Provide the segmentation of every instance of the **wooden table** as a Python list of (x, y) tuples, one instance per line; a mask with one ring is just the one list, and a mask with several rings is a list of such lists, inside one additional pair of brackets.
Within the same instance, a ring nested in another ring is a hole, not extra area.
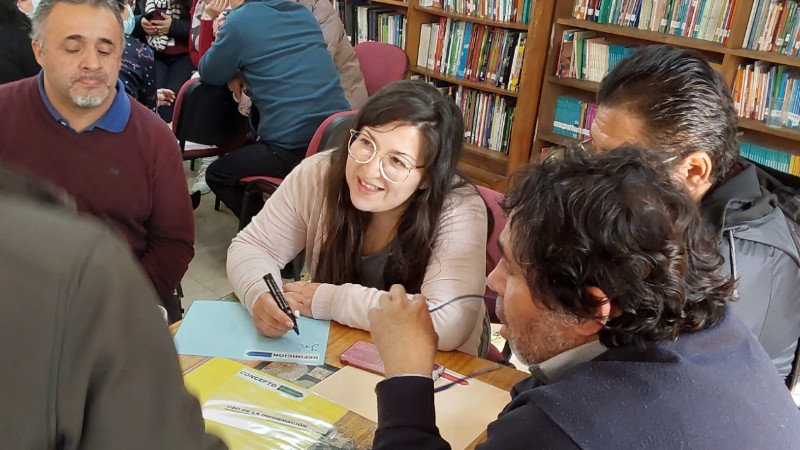
[[(364, 330), (356, 329), (331, 321), (330, 331), (326, 354), (326, 363), (337, 368), (343, 367), (338, 356), (358, 340), (372, 342), (370, 334)], [(367, 448), (371, 447), (376, 425), (371, 421), (350, 411), (336, 423), (337, 428), (353, 439), (358, 448)], [(448, 369), (463, 374), (467, 374), (471, 372), (495, 364), (490, 361), (472, 356), (458, 351), (444, 352), (437, 352), (436, 361), (443, 365)], [(475, 377), (475, 378), (501, 389), (508, 391), (518, 382), (530, 375), (507, 367), (502, 368)], [(179, 355), (180, 366), (185, 374), (209, 360), (211, 358), (199, 356)], [(486, 439), (486, 433), (485, 429), (467, 448), (473, 448)], [(173, 335), (177, 332), (180, 322), (170, 325), (170, 330)], [(240, 361), (246, 364), (252, 364), (252, 361)]]

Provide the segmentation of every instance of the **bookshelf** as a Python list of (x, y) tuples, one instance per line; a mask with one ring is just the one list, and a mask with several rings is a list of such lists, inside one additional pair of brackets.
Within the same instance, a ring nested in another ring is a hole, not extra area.
[[(529, 23), (496, 20), (453, 12), (457, 9), (446, 9), (433, 6), (424, 6), (428, 2), (417, 0), (400, 1), (394, 0), (371, 0), (368, 5), (391, 7), (406, 14), (405, 48), (410, 64), (410, 74), (437, 80), (485, 94), (497, 96), (515, 107), (513, 119), (510, 123), (510, 132), (507, 136), (507, 153), (465, 142), (459, 167), (477, 183), (501, 191), (505, 190), (505, 179), (514, 169), (528, 162), (533, 144), (535, 122), (538, 116), (539, 97), (544, 75), (544, 64), (550, 37), (555, 0), (531, 0)], [(520, 55), (523, 62), (519, 71), (517, 90), (506, 89), (489, 81), (485, 82), (476, 81), (446, 74), (417, 65), (422, 25), (438, 23), (442, 18), (488, 27), (493, 27), (513, 33), (527, 33), (524, 51)], [(453, 5), (452, 1), (440, 3)]]
[[(736, 0), (730, 13), (729, 30), (724, 43), (655, 31), (573, 18), (575, 5), (574, 0), (556, 0), (553, 15), (552, 39), (549, 43), (545, 65), (545, 74), (542, 78), (541, 97), (535, 137), (531, 151), (531, 159), (537, 159), (542, 149), (554, 144), (563, 145), (578, 140), (553, 132), (556, 106), (559, 96), (568, 96), (584, 102), (593, 102), (599, 86), (597, 82), (556, 76), (563, 32), (567, 30), (580, 29), (594, 32), (596, 37), (605, 38), (608, 43), (626, 46), (647, 45), (659, 43), (694, 49), (702, 53), (723, 76), (728, 85), (734, 87), (740, 66), (762, 61), (795, 69), (800, 74), (800, 57), (779, 53), (743, 48), (747, 41), (748, 25), (754, 12), (753, 6), (758, 0)], [(800, 157), (800, 129), (768, 126), (762, 121), (741, 117), (738, 122), (741, 140)], [(770, 1), (759, 0), (769, 5)]]
[(409, 5), (406, 1), (390, 0), (378, 0), (380, 1), (375, 1), (372, 3), (384, 4), (386, 5), (397, 6), (405, 8)]
[[(401, 0), (376, 0), (372, 1), (352, 0), (330, 0), (343, 25), (353, 47), (359, 42), (371, 40), (388, 43), (395, 45), (405, 50), (404, 42), (406, 37), (404, 33), (406, 28), (407, 11), (409, 2)], [(373, 10), (371, 14), (367, 12)]]

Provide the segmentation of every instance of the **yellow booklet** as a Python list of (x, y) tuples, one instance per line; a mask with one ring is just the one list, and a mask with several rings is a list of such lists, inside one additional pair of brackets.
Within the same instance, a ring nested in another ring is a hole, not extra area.
[(184, 379), (187, 389), (198, 398), (201, 404), (207, 431), (220, 437), (232, 449), (269, 448), (291, 448), (304, 449), (321, 446), (327, 448), (350, 448), (353, 443), (339, 432), (334, 425), (348, 410), (305, 389), (228, 359), (214, 358), (186, 375)]

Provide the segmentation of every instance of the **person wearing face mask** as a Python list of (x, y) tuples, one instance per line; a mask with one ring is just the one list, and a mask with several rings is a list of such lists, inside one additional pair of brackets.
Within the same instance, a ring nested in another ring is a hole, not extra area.
[(157, 100), (156, 77), (154, 65), (154, 54), (152, 49), (131, 36), (135, 23), (135, 18), (131, 6), (128, 4), (129, 0), (119, 0), (118, 4), (123, 21), (125, 36), (125, 44), (122, 56), (122, 65), (120, 70), (119, 79), (123, 82), (126, 92), (149, 109), (156, 111), (157, 107)]
[(123, 82), (126, 92), (148, 108), (157, 113), (157, 106), (171, 105), (175, 98), (175, 93), (169, 89), (156, 89), (156, 75), (153, 49), (131, 36), (135, 26), (135, 16), (129, 0), (119, 0), (118, 3), (123, 21), (123, 25), (125, 33), (125, 46), (122, 57), (122, 65), (120, 70), (119, 79)]
[(30, 43), (29, 34), (31, 30), (31, 23), (29, 17), (33, 12), (39, 0), (0, 0), (0, 84), (6, 83), (36, 75), (41, 68), (36, 61)]
[(34, 13), (40, 1), (41, 0), (17, 0), (16, 2), (18, 9), (24, 13), (29, 19), (32, 19)]
[[(140, 0), (135, 3), (135, 25), (132, 35), (152, 48), (154, 52), (157, 86), (178, 92), (181, 86), (189, 79), (196, 68), (189, 56), (190, 11), (192, 6), (192, 0)], [(173, 112), (171, 102), (163, 105), (159, 103), (158, 113), (167, 124), (172, 121)]]

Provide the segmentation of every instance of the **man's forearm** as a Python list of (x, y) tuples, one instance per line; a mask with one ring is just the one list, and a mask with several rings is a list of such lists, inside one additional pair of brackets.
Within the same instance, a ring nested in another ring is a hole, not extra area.
[(378, 403), (378, 426), (373, 444), (373, 449), (404, 449), (413, 448), (436, 449), (450, 449), (450, 445), (442, 438), (436, 425), (434, 401), (433, 380), (425, 377), (395, 377), (381, 382), (375, 387)]

